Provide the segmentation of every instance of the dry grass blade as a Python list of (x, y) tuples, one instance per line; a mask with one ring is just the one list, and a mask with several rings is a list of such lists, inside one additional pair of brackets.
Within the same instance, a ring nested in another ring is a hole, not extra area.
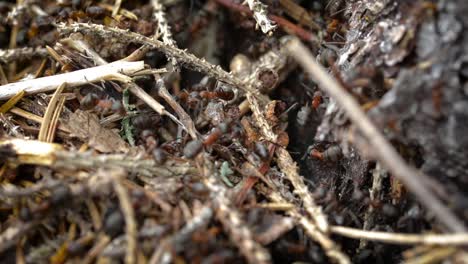
[(116, 0), (112, 11), (112, 16), (115, 17), (117, 17), (115, 16), (119, 13), (122, 3), (123, 0)]
[[(56, 90), (50, 100), (43, 118), (43, 122), (42, 122), (38, 137), (38, 140), (47, 142), (51, 142), (50, 134), (54, 132), (54, 128), (58, 119), (56, 118), (54, 122), (54, 114), (56, 111), (60, 112), (61, 107), (58, 106), (60, 106), (59, 102), (61, 93), (65, 89), (66, 85), (66, 83), (62, 83)], [(63, 107), (63, 102), (62, 105)]]
[(7, 112), (16, 105), (16, 103), (24, 97), (25, 93), (23, 90), (19, 92), (14, 96), (12, 97), (0, 107), (0, 113), (5, 113)]
[(456, 245), (468, 245), (468, 233), (446, 234), (408, 234), (384, 232), (360, 230), (360, 229), (351, 228), (340, 226), (330, 226), (330, 231), (335, 234), (352, 238), (383, 242), (387, 243), (396, 244), (414, 244), (437, 245), (455, 246)]
[(129, 83), (126, 87), (131, 92), (154, 110), (161, 115), (165, 115), (167, 116), (176, 123), (182, 127), (192, 135), (191, 130), (189, 129), (180, 121), (173, 115), (170, 112), (166, 111), (165, 107), (158, 102), (141, 88), (137, 85), (133, 83)]
[(289, 45), (289, 50), (291, 54), (313, 78), (319, 85), (319, 87), (325, 91), (340, 104), (351, 120), (359, 129), (374, 148), (373, 149), (376, 159), (382, 163), (390, 172), (401, 180), (405, 185), (418, 199), (427, 209), (434, 213), (438, 220), (445, 225), (446, 228), (454, 232), (465, 232), (466, 230), (463, 222), (453, 213), (435, 196), (430, 192), (428, 187), (424, 184), (427, 180), (428, 176), (423, 174), (414, 168), (409, 166), (400, 156), (392, 146), (378, 130), (362, 110), (356, 100), (329, 75), (316, 61), (310, 52), (299, 40), (295, 39)]
[(8, 84), (8, 79), (4, 71), (2, 66), (0, 64), (0, 85), (3, 85)]
[(95, 242), (94, 246), (90, 249), (88, 253), (82, 261), (82, 263), (87, 264), (92, 263), (95, 258), (103, 251), (106, 246), (110, 243), (111, 239), (109, 236), (101, 234), (101, 235), (96, 238), (97, 241)]

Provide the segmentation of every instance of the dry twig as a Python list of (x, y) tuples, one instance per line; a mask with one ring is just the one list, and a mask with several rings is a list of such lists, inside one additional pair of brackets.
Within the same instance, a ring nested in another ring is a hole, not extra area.
[(331, 226), (330, 230), (332, 233), (351, 238), (368, 240), (388, 243), (395, 244), (415, 244), (438, 245), (450, 246), (457, 245), (468, 245), (468, 233), (446, 234), (408, 234), (384, 232), (373, 231), (369, 231), (346, 227), (340, 226)]
[(167, 56), (172, 57), (189, 68), (215, 78), (220, 81), (227, 83), (241, 90), (255, 92), (249, 87), (245, 86), (242, 81), (225, 71), (219, 66), (211, 64), (203, 59), (200, 59), (186, 51), (167, 45), (160, 41), (149, 38), (136, 33), (115, 28), (106, 27), (102, 25), (93, 24), (75, 23), (68, 25), (62, 23), (57, 26), (59, 31), (63, 33), (80, 32), (87, 34), (97, 34), (106, 37), (110, 37), (117, 38), (124, 42), (146, 44), (166, 54)]
[(105, 65), (89, 68), (72, 72), (25, 81), (0, 86), (0, 100), (7, 99), (15, 95), (20, 91), (24, 90), (28, 94), (33, 94), (50, 91), (54, 90), (62, 84), (66, 82), (68, 87), (74, 87), (93, 82), (104, 80), (117, 80), (125, 83), (131, 81), (131, 78), (127, 76), (144, 69), (144, 64), (142, 61), (136, 62), (126, 62), (119, 61)]

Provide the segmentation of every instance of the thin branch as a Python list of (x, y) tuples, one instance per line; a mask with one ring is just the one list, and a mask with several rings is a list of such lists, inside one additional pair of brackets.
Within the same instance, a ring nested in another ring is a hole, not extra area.
[(258, 93), (245, 85), (243, 81), (235, 77), (231, 74), (223, 70), (220, 66), (212, 64), (203, 59), (201, 59), (186, 51), (167, 45), (160, 41), (152, 39), (136, 33), (115, 28), (112, 28), (101, 25), (94, 24), (74, 23), (69, 25), (62, 23), (57, 25), (58, 30), (63, 33), (81, 32), (85, 34), (95, 34), (107, 37), (116, 38), (123, 42), (133, 43), (146, 44), (166, 54), (167, 56), (175, 58), (179, 62), (191, 69), (208, 75), (215, 78), (220, 81), (224, 82), (244, 91), (250, 91), (254, 93)]
[(340, 226), (331, 226), (330, 231), (335, 234), (351, 238), (375, 241), (388, 243), (393, 244), (414, 244), (437, 245), (451, 246), (458, 245), (468, 245), (468, 233), (446, 234), (410, 234), (396, 233), (372, 231), (368, 231), (352, 228)]
[(85, 69), (67, 73), (30, 80), (7, 84), (7, 85), (0, 86), (0, 100), (8, 99), (23, 90), (28, 94), (35, 94), (43, 92), (53, 91), (62, 84), (66, 82), (68, 87), (74, 87), (103, 80), (116, 80), (124, 82), (130, 82), (131, 78), (127, 76), (144, 69), (144, 65), (143, 61), (135, 62), (126, 62), (118, 61), (109, 64)]
[(326, 92), (341, 105), (348, 115), (351, 120), (359, 129), (374, 148), (373, 149), (376, 159), (382, 163), (390, 172), (401, 180), (404, 184), (418, 199), (425, 207), (435, 215), (440, 222), (444, 224), (447, 229), (453, 232), (465, 232), (466, 229), (462, 221), (457, 218), (437, 197), (430, 192), (428, 187), (424, 184), (427, 180), (428, 176), (408, 165), (379, 131), (362, 110), (356, 100), (329, 75), (321, 65), (317, 63), (314, 57), (310, 52), (299, 40), (295, 39), (290, 43), (288, 48), (292, 55), (312, 77), (318, 83), (320, 88)]
[(271, 263), (271, 257), (268, 251), (264, 247), (254, 240), (252, 232), (243, 221), (238, 211), (233, 207), (232, 203), (228, 198), (227, 190), (222, 184), (218, 183), (219, 176), (208, 158), (201, 157), (199, 160), (199, 165), (201, 173), (204, 177), (204, 182), (210, 191), (216, 211), (216, 217), (222, 224), (229, 234), (231, 239), (235, 245), (239, 247), (240, 252), (244, 255), (249, 263)]

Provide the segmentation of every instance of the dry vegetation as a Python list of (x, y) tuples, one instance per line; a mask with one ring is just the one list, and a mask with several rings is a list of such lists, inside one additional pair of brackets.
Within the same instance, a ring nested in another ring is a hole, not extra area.
[(136, 1), (112, 0), (0, 1), (0, 259), (2, 263), (315, 263), (462, 263), (466, 259), (468, 203), (468, 33), (467, 3), (463, 1), (321, 0), (306, 1), (294, 0), (156, 0)]

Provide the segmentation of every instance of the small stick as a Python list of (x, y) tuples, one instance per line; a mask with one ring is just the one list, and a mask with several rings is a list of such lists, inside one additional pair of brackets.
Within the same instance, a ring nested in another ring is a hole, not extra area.
[[(137, 225), (135, 221), (135, 213), (132, 205), (127, 191), (121, 183), (123, 175), (119, 175), (115, 174), (114, 177), (113, 185), (118, 198), (120, 202), (120, 206), (125, 219), (126, 241), (127, 241), (126, 252), (125, 263), (130, 264), (135, 263), (135, 259), (137, 247)], [(124, 171), (119, 171), (118, 174), (124, 174)]]
[(104, 234), (100, 234), (97, 239), (97, 240), (93, 246), (89, 251), (85, 257), (81, 262), (81, 263), (85, 264), (89, 264), (93, 262), (93, 261), (104, 249), (109, 243), (111, 241), (110, 237)]
[(393, 244), (407, 245), (414, 244), (437, 245), (451, 246), (458, 245), (468, 245), (468, 233), (446, 234), (412, 234), (396, 233), (373, 231), (369, 231), (346, 227), (340, 226), (331, 226), (330, 230), (332, 233), (351, 238), (382, 242)]
[(453, 232), (465, 232), (466, 229), (462, 221), (445, 206), (423, 183), (427, 182), (428, 176), (408, 165), (365, 114), (355, 99), (329, 75), (323, 67), (317, 63), (314, 57), (310, 52), (298, 39), (291, 41), (288, 47), (291, 54), (313, 78), (319, 85), (319, 87), (325, 91), (341, 105), (348, 115), (351, 120), (360, 130), (367, 139), (370, 145), (374, 146), (373, 150), (377, 160), (381, 162), (390, 172), (401, 180), (404, 184), (418, 199), (429, 211), (433, 212), (437, 219), (449, 230)]
[(104, 80), (116, 80), (124, 82), (130, 82), (131, 78), (125, 75), (130, 75), (140, 70), (144, 69), (144, 61), (132, 62), (126, 62), (118, 61), (106, 65), (89, 68), (72, 72), (30, 80), (7, 84), (0, 87), (0, 100), (8, 99), (17, 94), (19, 91), (24, 90), (28, 94), (35, 94), (43, 92), (53, 91), (62, 84), (66, 82), (68, 87), (74, 87), (93, 82)]

